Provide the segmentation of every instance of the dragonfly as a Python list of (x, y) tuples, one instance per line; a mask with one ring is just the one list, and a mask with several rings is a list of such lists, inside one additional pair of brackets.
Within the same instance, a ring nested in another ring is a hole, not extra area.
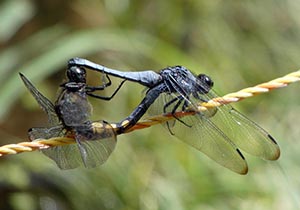
[[(142, 101), (128, 117), (118, 123), (116, 133), (121, 134), (133, 127), (148, 110), (151, 115), (171, 114), (174, 118), (174, 120), (166, 122), (166, 126), (171, 133), (189, 145), (200, 151), (219, 164), (239, 174), (246, 174), (248, 171), (248, 166), (245, 158), (241, 150), (249, 154), (268, 160), (277, 160), (280, 155), (280, 149), (274, 138), (265, 130), (229, 105), (224, 105), (203, 111), (199, 110), (199, 104), (206, 102), (218, 96), (212, 88), (214, 84), (211, 78), (204, 74), (195, 75), (189, 70), (182, 66), (174, 66), (165, 68), (157, 73), (151, 70), (136, 72), (124, 72), (106, 67), (81, 58), (74, 58), (69, 61), (69, 66), (78, 66), (87, 68), (126, 80), (138, 83), (148, 88)], [(180, 113), (191, 112), (187, 115), (179, 116)]]
[(86, 96), (90, 96), (106, 100), (110, 100), (118, 91), (124, 82), (124, 80), (110, 97), (100, 96), (94, 92), (102, 90), (111, 85), (111, 82), (108, 76), (108, 82), (100, 86), (88, 86), (86, 82), (86, 69), (78, 67), (69, 67), (66, 72), (68, 81), (60, 85), (62, 90), (54, 104), (47, 98), (20, 72), (20, 76), (25, 85), (40, 106), (48, 115), (49, 127), (43, 127), (31, 128), (28, 132), (29, 139), (34, 141), (40, 138), (44, 138), (48, 139), (54, 137), (72, 137), (76, 139), (77, 144), (70, 144), (63, 146), (52, 147), (42, 150), (44, 154), (56, 162), (59, 168), (64, 169), (72, 169), (81, 166), (89, 168), (95, 167), (104, 163), (108, 158), (114, 149), (116, 144), (116, 134), (113, 128), (109, 123), (102, 121), (93, 122), (89, 119), (91, 114), (92, 108)]

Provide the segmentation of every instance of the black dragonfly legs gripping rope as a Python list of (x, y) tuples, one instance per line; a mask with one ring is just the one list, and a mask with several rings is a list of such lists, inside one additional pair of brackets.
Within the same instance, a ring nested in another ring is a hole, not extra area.
[(29, 130), (29, 137), (32, 141), (37, 140), (40, 138), (65, 137), (69, 136), (75, 138), (77, 145), (72, 144), (63, 146), (52, 147), (48, 149), (42, 150), (44, 154), (54, 160), (61, 169), (71, 169), (79, 166), (92, 167), (100, 165), (106, 161), (114, 149), (116, 142), (116, 135), (112, 126), (104, 121), (91, 122), (89, 118), (91, 114), (91, 106), (87, 99), (87, 95), (107, 100), (113, 97), (120, 87), (109, 97), (100, 96), (92, 93), (95, 91), (102, 90), (111, 84), (107, 83), (101, 86), (88, 86), (86, 83), (86, 72), (84, 68), (72, 66), (67, 69), (67, 75), (68, 81), (61, 85), (61, 91), (54, 105), (53, 103), (40, 93), (26, 77), (20, 73), (20, 75), (25, 85), (34, 97), (43, 110), (47, 113), (50, 126), (41, 128), (33, 128)]
[[(167, 109), (171, 107), (170, 112), (174, 117), (177, 120), (185, 125), (191, 127), (189, 125), (175, 115), (175, 111), (184, 111), (192, 104), (190, 100), (191, 95), (197, 99), (202, 100), (200, 94), (202, 95), (208, 93), (211, 88), (213, 84), (212, 80), (208, 76), (201, 74), (196, 78), (193, 74), (185, 68), (181, 66), (176, 66), (163, 69), (160, 73), (162, 80), (152, 87), (148, 89), (144, 98), (135, 110), (131, 113), (129, 117), (119, 123), (119, 132), (122, 133), (136, 124), (149, 108), (159, 97), (162, 94), (175, 95), (172, 99), (167, 100), (160, 106), (164, 108), (159, 112), (164, 114), (168, 113)], [(167, 126), (170, 132), (173, 134), (171, 130), (169, 122), (167, 122)]]
[[(211, 88), (213, 84), (212, 80), (207, 76), (202, 74), (196, 76), (187, 69), (181, 66), (177, 66), (166, 68), (157, 73), (153, 71), (137, 72), (123, 72), (111, 69), (80, 58), (74, 58), (69, 61), (69, 66), (82, 66), (100, 72), (127, 80), (139, 83), (149, 88), (143, 100), (133, 112), (128, 117), (117, 124), (117, 133), (123, 133), (134, 125), (144, 114), (148, 109), (152, 115), (173, 114), (175, 121), (167, 123), (168, 129), (176, 136), (188, 144), (196, 148), (221, 165), (231, 170), (241, 174), (247, 173), (248, 168), (245, 160), (239, 148), (248, 153), (269, 160), (275, 160), (279, 158), (280, 154), (280, 150), (274, 138), (258, 125), (247, 118), (229, 105), (224, 105), (210, 109), (206, 112), (199, 109), (200, 104), (218, 97)], [(191, 112), (193, 113), (179, 118), (176, 113), (180, 112)], [(180, 120), (180, 124), (175, 122)]]

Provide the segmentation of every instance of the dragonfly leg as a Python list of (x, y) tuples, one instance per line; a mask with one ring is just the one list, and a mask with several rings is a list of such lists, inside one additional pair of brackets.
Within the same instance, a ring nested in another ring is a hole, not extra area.
[[(167, 113), (167, 109), (166, 111), (167, 108), (178, 100), (179, 100), (179, 97), (181, 96), (177, 97), (171, 100), (165, 104), (164, 103), (163, 112), (166, 113)], [(172, 111), (173, 113), (174, 108)]]
[(185, 100), (184, 99), (181, 95), (180, 97), (178, 97), (179, 102), (178, 100), (178, 102), (174, 107), (171, 113), (172, 113), (173, 117), (181, 123), (182, 123), (188, 127), (192, 127), (193, 126), (189, 125), (175, 115), (176, 111), (182, 102), (184, 101), (184, 103), (182, 107), (182, 110), (184, 106), (186, 106), (187, 101)]
[(108, 75), (106, 73), (106, 77), (108, 80), (108, 82), (103, 84), (104, 85), (98, 86), (86, 86), (85, 90), (88, 92), (93, 92), (99, 90), (103, 90), (107, 87), (109, 87), (112, 83)]
[(185, 111), (188, 106), (188, 102), (186, 101), (184, 101), (184, 103), (182, 107), (182, 111)]
[[(166, 111), (167, 107), (168, 107), (172, 104), (176, 102), (176, 101), (180, 99), (177, 97), (173, 99), (165, 104), (163, 108), (163, 113), (167, 113), (167, 109)], [(170, 122), (168, 121), (167, 120), (166, 124), (169, 131), (171, 135), (175, 135), (174, 134), (171, 129)], [(175, 105), (177, 107), (175, 108), (176, 110), (179, 105), (177, 105), (178, 103)], [(175, 122), (174, 120), (173, 125), (174, 127)], [(172, 111), (172, 116), (173, 114), (173, 112), (174, 108)]]
[[(178, 96), (167, 103), (165, 104), (163, 110), (165, 114), (167, 111), (167, 107), (168, 107), (174, 103), (177, 102), (173, 108), (171, 113), (173, 117), (181, 123), (182, 123), (187, 126), (190, 127), (192, 127), (186, 123), (175, 115), (176, 111), (180, 105), (181, 105), (184, 100), (185, 99), (181, 96)], [(167, 123), (167, 127), (169, 131), (173, 136), (175, 134), (171, 131), (171, 127), (169, 122), (167, 120), (166, 125)], [(175, 122), (174, 123), (175, 125)]]
[[(89, 90), (87, 90), (86, 94), (92, 97), (100, 99), (109, 101), (110, 100), (115, 96), (125, 82), (127, 80), (123, 80), (117, 88), (113, 93), (111, 96), (101, 96), (97, 94), (91, 93), (97, 90), (102, 90), (100, 89), (92, 89), (95, 88), (101, 88), (99, 87), (89, 87)], [(103, 87), (102, 91), (104, 89)]]

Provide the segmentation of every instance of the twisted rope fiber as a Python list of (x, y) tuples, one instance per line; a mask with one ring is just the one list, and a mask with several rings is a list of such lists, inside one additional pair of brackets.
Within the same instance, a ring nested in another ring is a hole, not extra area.
[[(285, 87), (290, 84), (296, 82), (300, 81), (300, 69), (298, 71), (291, 73), (279, 78), (272, 80), (268, 82), (257, 85), (253, 87), (246, 88), (236, 92), (227, 94), (222, 97), (213, 98), (209, 101), (198, 104), (198, 111), (204, 111), (210, 108), (217, 107), (226, 104), (239, 101), (262, 93), (266, 93), (274, 89)], [(55, 137), (48, 139), (38, 139), (32, 142), (23, 142), (16, 144), (11, 144), (5, 145), (0, 147), (0, 156), (11, 154), (17, 154), (23, 152), (29, 152), (42, 149), (46, 149), (50, 147), (59, 146), (76, 143), (75, 139), (71, 137)], [(134, 126), (126, 131), (125, 133), (131, 132), (135, 130), (142, 129), (174, 119), (174, 116), (171, 114), (164, 114), (150, 117), (140, 121)], [(195, 114), (195, 111), (190, 111), (186, 112), (175, 112), (176, 117), (181, 117)], [(94, 126), (100, 126), (96, 123), (93, 123)]]

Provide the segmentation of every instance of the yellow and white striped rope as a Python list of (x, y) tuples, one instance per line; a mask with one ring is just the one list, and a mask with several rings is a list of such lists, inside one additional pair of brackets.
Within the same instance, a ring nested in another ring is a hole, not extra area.
[[(279, 78), (272, 80), (268, 82), (257, 85), (253, 87), (246, 88), (236, 92), (225, 95), (221, 97), (214, 98), (207, 102), (204, 102), (198, 105), (198, 109), (201, 111), (211, 108), (220, 106), (226, 104), (239, 101), (262, 93), (266, 93), (274, 89), (285, 87), (290, 84), (296, 82), (300, 81), (300, 69), (298, 71), (291, 73)], [(11, 144), (5, 145), (0, 147), (0, 156), (11, 154), (17, 154), (23, 152), (29, 152), (42, 149), (46, 149), (50, 147), (59, 146), (76, 143), (75, 138), (67, 137), (56, 137), (48, 139), (38, 139), (32, 142), (23, 142), (16, 144)], [(174, 116), (170, 114), (163, 115), (159, 115), (150, 117), (140, 121), (134, 126), (126, 131), (125, 133), (131, 132), (135, 130), (147, 128), (151, 126), (165, 122), (169, 120), (174, 119)], [(178, 117), (182, 117), (196, 113), (191, 111), (192, 112), (180, 112), (174, 114)], [(99, 126), (99, 123), (93, 123), (95, 127)], [(104, 128), (100, 124), (101, 128), (98, 129)], [(111, 129), (117, 129), (116, 127)]]

